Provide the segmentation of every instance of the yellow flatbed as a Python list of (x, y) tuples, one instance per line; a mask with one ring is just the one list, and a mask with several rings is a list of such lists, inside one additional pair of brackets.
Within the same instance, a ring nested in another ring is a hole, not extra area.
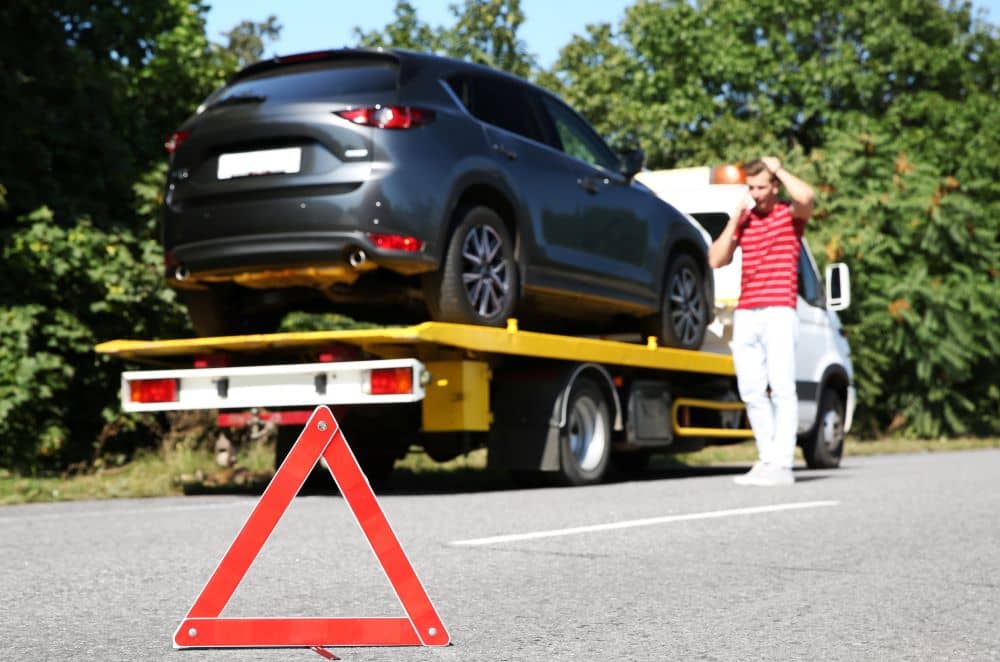
[(652, 343), (644, 344), (518, 330), (516, 324), (509, 324), (507, 329), (438, 322), (426, 322), (412, 326), (354, 330), (318, 331), (143, 341), (139, 340), (115, 340), (102, 343), (95, 348), (98, 353), (138, 362), (151, 361), (216, 352), (251, 354), (273, 351), (318, 348), (333, 344), (344, 344), (356, 346), (376, 356), (398, 356), (401, 349), (418, 350), (425, 347), (448, 348), (484, 355), (498, 354), (654, 369), (669, 370), (731, 376), (735, 374), (731, 357), (715, 353), (660, 347)]

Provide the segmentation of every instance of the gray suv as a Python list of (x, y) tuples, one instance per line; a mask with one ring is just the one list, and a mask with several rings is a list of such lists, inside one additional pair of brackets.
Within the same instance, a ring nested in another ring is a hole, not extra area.
[(167, 279), (186, 306), (197, 334), (212, 335), (269, 331), (291, 309), (326, 309), (368, 320), (399, 323), (427, 319), (491, 326), (517, 315), (524, 327), (571, 333), (642, 331), (673, 347), (699, 348), (712, 312), (711, 276), (704, 241), (682, 215), (632, 178), (643, 167), (641, 150), (616, 155), (582, 117), (551, 93), (508, 74), (457, 60), (406, 51), (357, 49), (306, 53), (257, 63), (239, 72), (226, 86), (211, 95), (167, 142), (170, 160), (163, 231)]

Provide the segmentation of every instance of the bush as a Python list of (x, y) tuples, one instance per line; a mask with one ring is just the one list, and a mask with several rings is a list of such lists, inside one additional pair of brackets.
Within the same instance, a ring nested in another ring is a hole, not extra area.
[(0, 320), (0, 465), (24, 471), (64, 467), (71, 463), (93, 459), (97, 446), (114, 443), (108, 438), (141, 430), (141, 418), (121, 414), (116, 395), (121, 364), (92, 350), (96, 343), (119, 337), (164, 337), (187, 332), (185, 315), (162, 280), (162, 253), (154, 240), (138, 238), (131, 230), (104, 231), (95, 227), (86, 217), (66, 225), (58, 223), (46, 207), (20, 218), (15, 227), (3, 233), (3, 259), (5, 271), (18, 277), (0, 282), (0, 294), (5, 303)]

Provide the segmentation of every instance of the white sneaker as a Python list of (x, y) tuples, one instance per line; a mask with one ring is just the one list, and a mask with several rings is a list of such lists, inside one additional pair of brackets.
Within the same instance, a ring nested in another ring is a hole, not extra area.
[(784, 467), (780, 467), (776, 465), (761, 463), (756, 463), (750, 471), (743, 475), (737, 477), (733, 480), (737, 485), (768, 487), (789, 485), (794, 484), (795, 480), (791, 468)]
[(744, 474), (737, 476), (733, 480), (733, 482), (739, 485), (751, 485), (756, 478), (764, 471), (764, 463), (760, 462), (755, 462), (750, 470)]

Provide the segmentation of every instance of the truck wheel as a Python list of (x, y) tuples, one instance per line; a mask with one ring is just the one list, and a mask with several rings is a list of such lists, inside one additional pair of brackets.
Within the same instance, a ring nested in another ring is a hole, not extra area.
[(501, 218), (491, 208), (476, 206), (466, 211), (450, 239), (440, 269), (425, 279), (425, 295), (431, 315), (436, 320), (490, 326), (501, 326), (514, 314), (518, 295), (518, 274), (512, 239)]
[(566, 424), (560, 432), (560, 482), (569, 485), (583, 485), (599, 483), (603, 478), (609, 461), (611, 445), (611, 428), (608, 402), (601, 389), (590, 379), (582, 377), (573, 384), (567, 405)]
[(670, 260), (667, 267), (660, 313), (652, 319), (646, 330), (647, 335), (656, 335), (663, 346), (695, 350), (700, 349), (704, 339), (709, 317), (709, 303), (706, 296), (701, 270), (693, 257), (684, 253), (677, 253)]
[(839, 466), (843, 454), (845, 435), (844, 425), (845, 421), (845, 407), (840, 397), (833, 389), (825, 388), (822, 393), (816, 422), (813, 430), (808, 433), (801, 444), (804, 456), (808, 467), (814, 469), (835, 468)]

